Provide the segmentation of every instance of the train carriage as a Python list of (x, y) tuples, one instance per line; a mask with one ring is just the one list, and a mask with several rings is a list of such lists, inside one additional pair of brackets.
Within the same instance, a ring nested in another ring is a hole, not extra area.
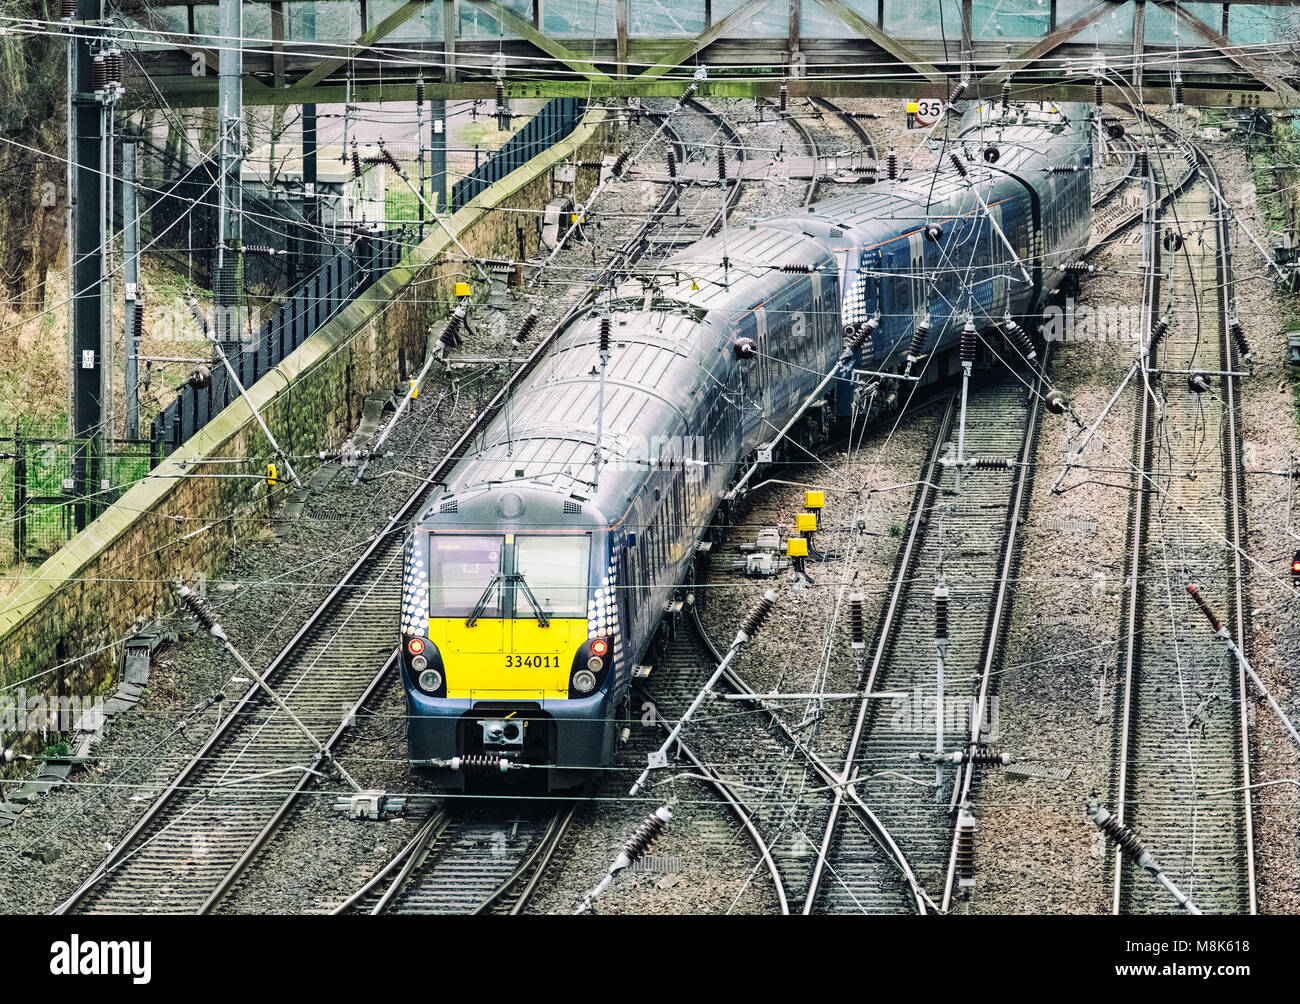
[[(498, 772), (503, 764), (544, 769), (548, 791), (573, 790), (614, 759), (634, 669), (644, 658), (672, 592), (690, 573), (695, 553), (732, 478), (793, 418), (827, 373), (841, 365), (816, 414), (866, 417), (851, 371), (903, 371), (920, 320), (930, 318), (922, 372), (927, 381), (945, 377), (951, 348), (968, 316), (981, 328), (1035, 313), (1086, 240), (1089, 219), (1090, 124), (1082, 107), (1016, 106), (1006, 113), (982, 104), (967, 115), (951, 148), (964, 162), (816, 204), (805, 213), (759, 222), (728, 237), (704, 240), (607, 295), (558, 334), (547, 354), (414, 521), (405, 562), (401, 638), (410, 758), (448, 788), (462, 789), (469, 766)], [(887, 386), (868, 400), (870, 409), (887, 409), (894, 401)], [(982, 151), (997, 145), (996, 164)]]

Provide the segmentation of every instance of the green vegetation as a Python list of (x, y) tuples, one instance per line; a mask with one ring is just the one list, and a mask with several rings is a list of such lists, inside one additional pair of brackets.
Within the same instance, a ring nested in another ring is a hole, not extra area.
[(46, 746), (41, 755), (43, 758), (53, 760), (68, 758), (70, 752), (70, 748), (67, 742), (61, 740)]

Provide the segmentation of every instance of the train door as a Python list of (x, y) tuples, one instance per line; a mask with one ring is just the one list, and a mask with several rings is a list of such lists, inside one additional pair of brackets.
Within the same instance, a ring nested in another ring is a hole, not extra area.
[(909, 331), (914, 329), (928, 312), (928, 285), (926, 279), (924, 237), (920, 230), (909, 235), (909, 275), (913, 292), (912, 298), (913, 314)]
[(989, 208), (992, 224), (989, 229), (990, 260), (992, 264), (991, 304), (989, 310), (990, 316), (999, 321), (1008, 310), (1007, 291), (1007, 276), (1009, 255), (1000, 233), (1004, 233), (1002, 221), (1002, 205), (994, 205)]
[(754, 312), (757, 329), (757, 340), (760, 352), (758, 361), (759, 385), (758, 392), (761, 403), (761, 417), (771, 413), (772, 404), (771, 397), (771, 389), (774, 376), (771, 354), (771, 340), (769, 335), (767, 314), (763, 307), (757, 307)]

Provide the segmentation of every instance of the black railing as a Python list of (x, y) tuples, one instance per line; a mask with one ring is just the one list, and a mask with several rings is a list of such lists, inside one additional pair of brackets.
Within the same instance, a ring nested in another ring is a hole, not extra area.
[(479, 166), (470, 174), (455, 183), (452, 189), (450, 208), (453, 212), (459, 210), (481, 192), (569, 135), (576, 127), (585, 112), (585, 100), (573, 98), (561, 98), (548, 101), (531, 120), (513, 136), (487, 161)]
[[(266, 323), (244, 341), (223, 346), (244, 387), (248, 387), (266, 374), (384, 273), (399, 264), (408, 233), (404, 229), (363, 237), (328, 259), (324, 265), (290, 293)], [(155, 457), (160, 458), (170, 454), (204, 426), (239, 394), (222, 363), (215, 361), (209, 366), (210, 376), (204, 385), (186, 384), (175, 399), (153, 419), (151, 435)]]

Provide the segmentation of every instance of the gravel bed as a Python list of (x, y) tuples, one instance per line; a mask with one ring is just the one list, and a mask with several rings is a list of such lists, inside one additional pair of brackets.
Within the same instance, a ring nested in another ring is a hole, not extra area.
[[(1023, 551), (1005, 660), (999, 679), (998, 744), (1019, 757), (1070, 772), (1067, 778), (1025, 778), (994, 770), (983, 773), (977, 808), (975, 898), (958, 908), (974, 913), (1094, 913), (1110, 911), (1110, 848), (1082, 811), (1091, 790), (1107, 791), (1113, 763), (1116, 687), (1127, 521), (1135, 396), (1129, 388), (1100, 427), (1100, 445), (1086, 454), (1089, 465), (1119, 471), (1071, 472), (1063, 495), (1050, 494), (1071, 430), (1063, 417), (1046, 415), (1037, 455), (1038, 471), (1022, 542)], [(1294, 696), (1296, 609), (1286, 571), (1292, 547), (1285, 531), (1287, 482), (1269, 471), (1283, 470), (1300, 437), (1285, 380), (1284, 299), (1264, 277), (1258, 253), (1239, 229), (1233, 234), (1238, 307), (1255, 357), (1255, 376), (1242, 381), (1243, 446), (1247, 479), (1247, 544), (1252, 560), (1248, 599), (1254, 609), (1248, 650), (1253, 664), (1293, 718), (1298, 714)], [(1255, 799), (1255, 849), (1260, 913), (1295, 913), (1300, 907), (1300, 800), (1293, 785), (1264, 787)], [(1108, 341), (1072, 341), (1054, 346), (1051, 376), (1086, 424), (1098, 415), (1134, 360), (1131, 338)], [(1297, 751), (1261, 699), (1252, 700), (1252, 782), (1297, 776)], [(1225, 193), (1245, 217), (1254, 201), (1243, 151), (1229, 142), (1209, 144)], [(1109, 273), (1086, 282), (1077, 304), (1093, 310), (1141, 304), (1140, 277)], [(1141, 246), (1128, 240), (1103, 250), (1096, 260), (1108, 270), (1139, 268)]]

